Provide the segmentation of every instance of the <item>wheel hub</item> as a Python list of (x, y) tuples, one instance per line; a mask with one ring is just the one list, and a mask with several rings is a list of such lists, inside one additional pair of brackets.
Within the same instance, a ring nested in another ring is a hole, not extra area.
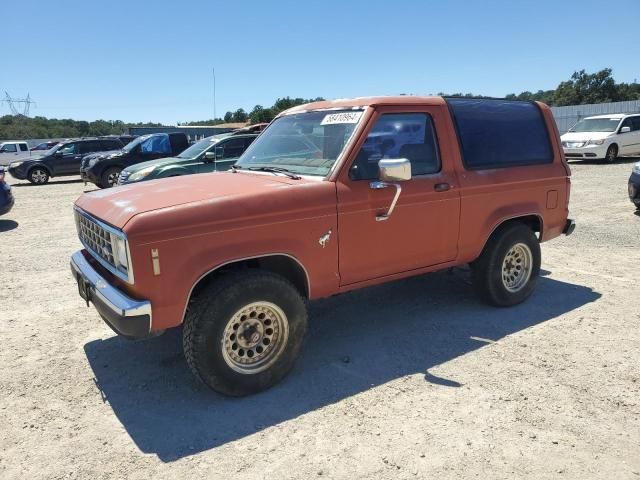
[(502, 279), (504, 287), (509, 291), (513, 293), (517, 292), (523, 288), (527, 283), (531, 275), (533, 261), (533, 257), (530, 249), (525, 243), (517, 243), (511, 247), (504, 258), (502, 268)]
[(234, 314), (226, 325), (222, 340), (222, 351), (224, 360), (234, 370), (240, 373), (247, 374), (257, 373), (264, 370), (273, 364), (278, 358), (287, 342), (289, 330), (287, 317), (278, 306), (269, 302), (255, 302), (244, 307)]

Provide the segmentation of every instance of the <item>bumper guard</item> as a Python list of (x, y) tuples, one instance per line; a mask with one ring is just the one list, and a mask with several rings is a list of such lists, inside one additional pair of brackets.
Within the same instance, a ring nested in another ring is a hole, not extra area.
[(78, 284), (79, 294), (86, 302), (88, 307), (89, 302), (93, 303), (96, 309), (104, 321), (119, 335), (132, 338), (141, 338), (150, 335), (152, 316), (151, 302), (144, 300), (136, 300), (129, 297), (108, 283), (93, 267), (87, 260), (81, 251), (76, 251), (71, 258), (71, 271)]

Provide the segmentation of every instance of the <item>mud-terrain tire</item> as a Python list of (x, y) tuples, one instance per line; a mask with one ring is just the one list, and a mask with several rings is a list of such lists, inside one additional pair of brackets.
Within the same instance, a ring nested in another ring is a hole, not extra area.
[(29, 170), (27, 177), (28, 181), (33, 184), (38, 185), (43, 185), (48, 183), (50, 177), (49, 173), (45, 168), (36, 166)]
[(518, 222), (513, 222), (499, 228), (492, 234), (478, 259), (471, 264), (472, 279), (474, 287), (481, 300), (489, 304), (499, 307), (506, 307), (518, 304), (527, 299), (534, 291), (540, 270), (541, 258), (540, 246), (535, 234), (528, 226)]
[(117, 167), (110, 167), (102, 174), (100, 182), (98, 185), (101, 188), (109, 188), (117, 185), (119, 175), (123, 168)]
[(301, 349), (307, 326), (307, 310), (305, 301), (299, 292), (288, 280), (274, 273), (256, 270), (224, 274), (209, 285), (190, 303), (183, 326), (183, 348), (188, 365), (197, 378), (217, 392), (231, 396), (242, 396), (266, 390), (283, 379), (291, 369)]
[(618, 146), (615, 144), (613, 144), (609, 146), (605, 155), (605, 162), (608, 163), (613, 163), (616, 161), (618, 154)]

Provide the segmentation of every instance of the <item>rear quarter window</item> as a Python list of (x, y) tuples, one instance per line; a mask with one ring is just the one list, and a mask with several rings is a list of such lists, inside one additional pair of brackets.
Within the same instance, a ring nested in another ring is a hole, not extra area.
[(553, 155), (546, 124), (538, 105), (532, 102), (525, 102), (488, 99), (470, 99), (448, 98), (447, 102), (451, 111), (457, 131), (465, 167), (470, 170), (498, 168), (552, 163)]

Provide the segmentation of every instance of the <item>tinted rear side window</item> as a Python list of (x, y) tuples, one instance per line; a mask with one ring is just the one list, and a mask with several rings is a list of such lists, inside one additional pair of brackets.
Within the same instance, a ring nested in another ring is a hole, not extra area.
[(551, 163), (554, 159), (547, 130), (541, 111), (535, 103), (489, 99), (473, 99), (449, 98), (447, 100), (454, 118), (461, 146), (464, 164), (469, 169), (474, 170)]
[(106, 151), (107, 150), (116, 150), (120, 149), (124, 146), (123, 145), (120, 141), (108, 140), (103, 140), (101, 143), (101, 149)]

